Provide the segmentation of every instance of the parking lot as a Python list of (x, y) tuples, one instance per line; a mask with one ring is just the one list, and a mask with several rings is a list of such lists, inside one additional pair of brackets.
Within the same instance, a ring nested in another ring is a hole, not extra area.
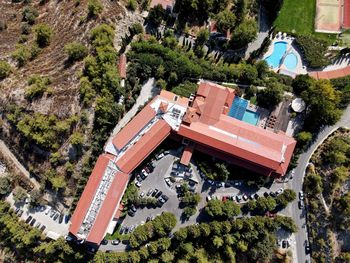
[(48, 206), (42, 206), (35, 209), (31, 209), (28, 204), (24, 204), (20, 205), (15, 203), (11, 194), (5, 199), (10, 203), (12, 208), (16, 211), (17, 209), (17, 214), (19, 215), (20, 219), (33, 226), (43, 231), (44, 234), (51, 238), (56, 239), (60, 236), (68, 235), (68, 229), (69, 225), (68, 222), (68, 218), (61, 214), (59, 212)]
[[(131, 213), (132, 217), (128, 214), (121, 224), (123, 228), (134, 229), (139, 225), (145, 223), (150, 218), (160, 215), (164, 210), (173, 213), (176, 217), (178, 221), (175, 230), (185, 226), (205, 220), (201, 212), (207, 203), (208, 195), (211, 198), (224, 199), (222, 198), (234, 199), (237, 203), (237, 195), (240, 204), (248, 200), (251, 195), (257, 194), (261, 196), (279, 191), (283, 187), (283, 183), (274, 183), (268, 188), (263, 187), (255, 192), (242, 181), (230, 181), (230, 184), (224, 184), (220, 182), (212, 182), (205, 178), (201, 177), (200, 173), (195, 164), (191, 163), (191, 176), (186, 176), (185, 170), (173, 163), (180, 157), (181, 151), (172, 151), (159, 160), (154, 161), (154, 170), (145, 177), (137, 179), (135, 182), (140, 181), (138, 193), (146, 197), (150, 193), (156, 189), (166, 195), (168, 199), (161, 207), (143, 208), (136, 208), (135, 213)], [(196, 214), (186, 221), (181, 220), (182, 209), (179, 208), (179, 201), (176, 190), (176, 185), (183, 181), (191, 181), (193, 186), (191, 191), (198, 192), (201, 196), (201, 200), (197, 207), (198, 209)], [(109, 243), (100, 247), (101, 250), (122, 250), (126, 247), (121, 243), (118, 245), (112, 245)], [(167, 179), (171, 177), (178, 182), (174, 183)]]

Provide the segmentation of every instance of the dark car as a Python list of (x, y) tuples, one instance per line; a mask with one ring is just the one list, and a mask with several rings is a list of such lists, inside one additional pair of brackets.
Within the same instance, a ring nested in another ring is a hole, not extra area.
[(18, 213), (20, 209), (21, 208), (17, 208), (16, 207), (15, 212), (17, 215)]
[(64, 216), (65, 215), (61, 214), (59, 216), (59, 223), (62, 223), (63, 221)]
[(162, 194), (162, 191), (159, 191), (155, 196), (155, 198), (159, 198)]
[(32, 226), (35, 224), (36, 220), (36, 219), (33, 218), (33, 219), (30, 223), (31, 227)]
[(44, 226), (43, 224), (40, 229), (42, 231), (44, 231), (46, 228), (45, 224)]
[(65, 215), (64, 219), (66, 224), (68, 223), (70, 219), (70, 215)]
[(108, 244), (108, 240), (103, 239), (101, 242), (102, 245), (107, 245)]
[(225, 185), (223, 186), (227, 187), (231, 187), (233, 185), (229, 182), (225, 182)]
[(259, 194), (255, 193), (254, 196), (255, 199), (258, 199), (259, 198)]
[(59, 215), (60, 214), (56, 213), (53, 218), (54, 221), (56, 221), (59, 216)]
[(158, 192), (159, 190), (158, 189), (154, 189), (154, 190), (151, 195), (152, 197), (156, 197), (155, 196)]
[(125, 230), (125, 227), (123, 226), (121, 226), (119, 230), (119, 234), (123, 234)]
[(140, 175), (138, 173), (136, 176), (136, 180), (138, 181), (142, 181), (142, 179)]
[(277, 196), (276, 192), (271, 191), (270, 194), (271, 197), (276, 197)]
[(283, 240), (282, 243), (282, 248), (288, 248), (289, 246), (289, 242), (287, 240)]
[(29, 223), (32, 219), (32, 216), (30, 216), (26, 219), (25, 223)]
[(23, 215), (23, 210), (19, 209), (21, 210), (19, 210), (17, 215), (19, 216), (17, 217), (21, 217), (22, 213)]
[(169, 200), (168, 195), (167, 197), (164, 193), (162, 196), (162, 198), (165, 202)]
[(134, 212), (131, 210), (129, 210), (128, 213), (128, 215), (132, 217), (135, 216), (135, 212)]
[(305, 253), (308, 254), (311, 252), (311, 248), (309, 244), (306, 244), (305, 249)]
[(304, 207), (304, 203), (301, 201), (299, 201), (298, 204), (299, 209), (303, 209)]
[(268, 197), (269, 195), (269, 193), (268, 192), (264, 192), (263, 196), (264, 194), (264, 197)]
[(133, 205), (131, 205), (130, 208), (131, 211), (136, 212), (136, 207)]

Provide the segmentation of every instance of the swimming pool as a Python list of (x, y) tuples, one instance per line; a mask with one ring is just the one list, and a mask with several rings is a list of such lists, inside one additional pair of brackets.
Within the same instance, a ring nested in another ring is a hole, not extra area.
[(241, 121), (245, 113), (246, 109), (248, 105), (248, 101), (244, 99), (239, 97), (235, 97), (233, 101), (229, 112), (228, 115)]
[(256, 126), (258, 122), (259, 118), (259, 114), (257, 112), (249, 111), (251, 110), (246, 110), (242, 120), (243, 121), (252, 125)]
[(286, 69), (293, 70), (296, 68), (298, 60), (296, 55), (293, 53), (289, 53), (285, 58), (283, 62), (283, 64), (288, 68)]
[(276, 67), (277, 69), (280, 65), (281, 60), (287, 49), (287, 42), (280, 41), (274, 43), (274, 48), (273, 52), (270, 56), (265, 59), (269, 66), (270, 66), (275, 69)]

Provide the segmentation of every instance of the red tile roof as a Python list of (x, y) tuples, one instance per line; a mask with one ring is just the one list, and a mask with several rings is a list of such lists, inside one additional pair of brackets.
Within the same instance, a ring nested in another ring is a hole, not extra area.
[(187, 107), (189, 102), (188, 98), (185, 98), (177, 95), (171, 92), (164, 90), (163, 89), (160, 93), (159, 97), (174, 103)]
[(155, 116), (156, 114), (155, 110), (151, 108), (149, 104), (148, 104), (117, 134), (114, 137), (112, 141), (113, 145), (119, 150), (120, 150), (132, 140)]
[(128, 173), (132, 172), (160, 143), (170, 134), (171, 128), (167, 123), (167, 122), (163, 120), (159, 120), (151, 127), (149, 131), (148, 131), (131, 147), (117, 160), (116, 164), (123, 172)]
[(126, 56), (127, 55), (123, 54), (119, 57), (119, 65), (118, 63), (119, 74), (120, 78), (124, 78), (125, 80), (126, 76)]
[(150, 6), (151, 8), (155, 7), (155, 6), (160, 4), (163, 8), (163, 9), (167, 9), (168, 7), (172, 8), (174, 6), (175, 2), (175, 0), (151, 0)]
[(121, 172), (117, 172), (114, 178), (102, 205), (99, 211), (95, 221), (86, 240), (92, 243), (99, 244), (105, 236), (109, 223), (111, 222), (121, 200), (123, 194), (128, 183), (129, 177), (127, 174)]
[(100, 155), (91, 174), (83, 192), (80, 198), (71, 220), (71, 224), (69, 230), (72, 234), (77, 235), (78, 232), (93, 199), (97, 188), (103, 176), (105, 170), (109, 162), (112, 157), (108, 154)]
[(189, 165), (193, 152), (194, 149), (194, 145), (192, 144), (188, 145), (185, 148), (181, 158), (180, 163), (187, 166), (188, 165)]
[(329, 71), (317, 71), (311, 72), (310, 71), (309, 76), (316, 78), (314, 79), (331, 79), (343, 77), (349, 75), (350, 75), (350, 66), (347, 66), (347, 67), (340, 69)]
[(343, 27), (349, 29), (350, 27), (350, 0), (344, 0), (344, 8), (343, 17), (344, 15), (343, 20)]

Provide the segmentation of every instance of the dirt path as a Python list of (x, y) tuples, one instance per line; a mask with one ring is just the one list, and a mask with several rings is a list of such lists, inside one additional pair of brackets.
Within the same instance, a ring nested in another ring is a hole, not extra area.
[(34, 178), (30, 177), (30, 174), (23, 165), (22, 165), (11, 151), (1, 139), (0, 141), (0, 151), (5, 157), (6, 158), (12, 162), (17, 169), (21, 173), (29, 179), (33, 184), (35, 188), (39, 189), (40, 187), (40, 185)]

